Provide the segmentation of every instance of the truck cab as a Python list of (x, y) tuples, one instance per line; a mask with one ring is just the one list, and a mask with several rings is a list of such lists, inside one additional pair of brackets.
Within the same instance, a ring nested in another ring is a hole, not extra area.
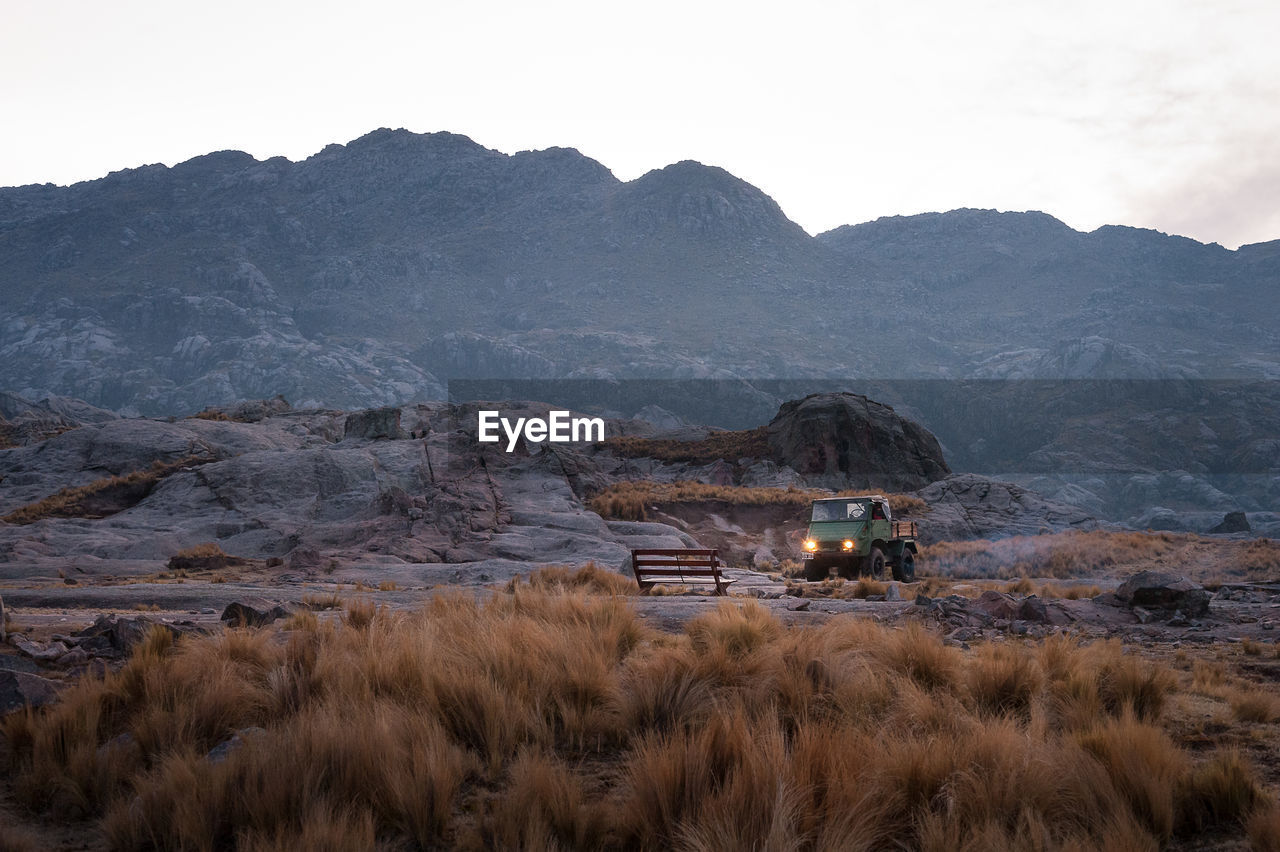
[(894, 521), (888, 499), (880, 494), (854, 497), (835, 497), (816, 500), (811, 505), (809, 526), (803, 543), (801, 557), (805, 564), (804, 576), (809, 580), (822, 580), (828, 577), (832, 568), (836, 568), (840, 576), (851, 579), (861, 573), (876, 579), (884, 579), (886, 565), (892, 567), (894, 578), (906, 582), (914, 581), (914, 562), (917, 551), (915, 522)]

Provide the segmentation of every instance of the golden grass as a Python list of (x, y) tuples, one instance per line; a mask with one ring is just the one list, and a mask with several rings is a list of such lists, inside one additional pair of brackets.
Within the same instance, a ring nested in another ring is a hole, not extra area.
[(606, 439), (602, 444), (618, 456), (633, 458), (649, 458), (671, 462), (686, 462), (694, 464), (709, 464), (718, 460), (735, 463), (744, 458), (767, 458), (770, 454), (765, 426), (750, 430), (732, 431), (711, 431), (706, 438), (699, 440), (670, 440), (620, 436)]
[(1236, 719), (1241, 722), (1272, 723), (1280, 720), (1280, 701), (1270, 692), (1254, 688), (1237, 688), (1231, 690), (1225, 695)]
[(343, 598), (336, 592), (331, 592), (327, 594), (305, 594), (302, 598), (302, 604), (312, 610), (324, 610), (339, 609), (343, 608)]
[[(647, 506), (710, 502), (728, 503), (737, 506), (793, 506), (806, 509), (813, 500), (834, 496), (831, 492), (817, 489), (757, 487), (714, 485), (695, 481), (660, 482), (649, 480), (628, 480), (614, 484), (591, 499), (588, 504), (590, 509), (603, 517), (620, 520), (641, 521), (647, 519)], [(885, 494), (895, 515), (919, 514), (928, 510), (923, 500), (907, 494)], [(841, 491), (835, 496), (865, 496), (877, 492), (866, 490)]]
[(1272, 805), (1258, 808), (1249, 820), (1247, 826), (1248, 835), (1252, 848), (1256, 852), (1280, 852), (1280, 806)]
[[(1238, 579), (1268, 579), (1280, 572), (1280, 545), (1266, 538), (1244, 541), (1223, 541), (1187, 533), (1147, 532), (1068, 531), (1059, 533), (991, 540), (942, 542), (922, 547), (921, 560), (927, 560), (931, 572), (954, 577), (975, 578), (1013, 578), (1042, 577), (1062, 579), (1126, 574), (1149, 568), (1206, 580), (1224, 573)], [(1077, 595), (1084, 596), (1086, 588), (1076, 587)]]
[(244, 565), (247, 560), (229, 555), (223, 551), (219, 545), (213, 542), (205, 542), (182, 550), (170, 557), (166, 567), (176, 577), (186, 577), (188, 572), (211, 571)]
[[(593, 594), (618, 595), (637, 595), (641, 591), (634, 578), (617, 573), (592, 562), (577, 568), (562, 566), (546, 566), (538, 569), (523, 578), (524, 583), (530, 588), (550, 593), (582, 592)], [(522, 578), (518, 576), (511, 579), (506, 586), (506, 592), (515, 592), (522, 584)]]
[[(455, 848), (570, 849), (1145, 849), (1208, 829), (1243, 839), (1246, 819), (1256, 844), (1276, 835), (1277, 819), (1252, 767), (1235, 751), (1186, 752), (1170, 735), (1162, 719), (1178, 683), (1161, 665), (1126, 654), (1118, 641), (1084, 645), (1066, 637), (961, 652), (916, 622), (894, 628), (847, 617), (816, 628), (787, 628), (756, 601), (725, 601), (691, 620), (681, 635), (649, 630), (623, 597), (585, 596), (553, 570), (554, 582), (521, 582), (485, 601), (463, 593), (437, 598), (418, 613), (395, 613), (361, 600), (349, 603), (346, 621), (297, 619), (286, 630), (236, 631), (174, 643), (167, 630), (150, 633), (121, 671), (80, 681), (46, 711), (13, 713), (2, 723), (15, 790), (22, 806), (58, 819), (97, 818), (108, 845), (117, 849)], [(205, 756), (238, 732), (243, 744), (218, 761)]]
[(135, 504), (145, 497), (160, 480), (186, 467), (211, 462), (211, 457), (188, 456), (171, 462), (155, 462), (148, 468), (120, 475), (103, 478), (85, 485), (61, 489), (54, 494), (17, 509), (0, 519), (10, 524), (29, 524), (42, 519), (57, 517), (102, 517)]

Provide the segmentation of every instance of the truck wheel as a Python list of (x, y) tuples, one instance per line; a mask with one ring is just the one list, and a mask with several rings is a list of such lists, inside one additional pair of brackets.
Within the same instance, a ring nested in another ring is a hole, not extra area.
[(904, 548), (903, 552), (893, 570), (894, 579), (898, 581), (907, 583), (914, 582), (915, 576), (915, 562), (913, 553), (909, 550)]
[(804, 566), (804, 577), (806, 581), (814, 582), (818, 582), (828, 579), (830, 572), (830, 563), (815, 558), (807, 562)]
[(883, 580), (885, 575), (885, 558), (883, 552), (878, 548), (873, 546), (863, 561), (863, 567), (864, 573), (868, 574), (873, 580)]

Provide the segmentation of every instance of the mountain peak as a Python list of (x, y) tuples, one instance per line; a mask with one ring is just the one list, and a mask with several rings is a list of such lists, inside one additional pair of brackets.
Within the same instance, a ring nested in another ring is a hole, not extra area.
[(763, 191), (723, 169), (691, 160), (684, 160), (649, 172), (623, 186), (623, 191), (628, 202), (636, 206), (638, 215), (654, 226), (664, 222), (675, 222), (682, 230), (705, 235), (754, 233), (758, 236), (769, 235), (794, 239), (809, 239), (803, 229), (788, 218), (777, 203)]

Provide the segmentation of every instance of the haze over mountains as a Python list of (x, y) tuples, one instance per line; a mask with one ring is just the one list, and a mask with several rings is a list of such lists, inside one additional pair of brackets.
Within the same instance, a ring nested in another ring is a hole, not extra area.
[(1083, 234), (1044, 214), (969, 210), (882, 219), (810, 237), (764, 193), (718, 168), (685, 161), (622, 183), (601, 164), (568, 148), (504, 155), (452, 134), (380, 130), (297, 163), (221, 151), (173, 167), (145, 166), (69, 187), (31, 186), (0, 190), (0, 387), (33, 399), (57, 393), (116, 410), (173, 415), (239, 399), (283, 395), (295, 403), (355, 407), (443, 397), (445, 381), (457, 377), (1084, 377), (1280, 377), (1280, 241), (1229, 249), (1124, 226)]

